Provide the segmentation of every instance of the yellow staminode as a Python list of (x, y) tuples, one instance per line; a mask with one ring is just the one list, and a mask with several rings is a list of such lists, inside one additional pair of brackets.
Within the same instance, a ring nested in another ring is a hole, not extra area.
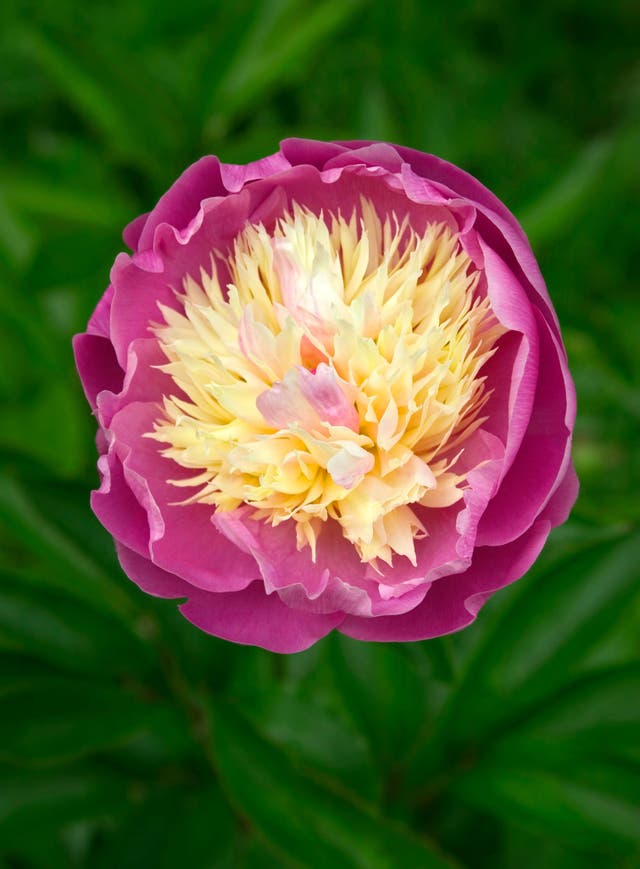
[(270, 233), (261, 225), (247, 225), (237, 238), (232, 254), (221, 262), (230, 275), (226, 290), (220, 286), (214, 253), (210, 272), (185, 278), (179, 312), (162, 306), (163, 323), (153, 327), (168, 361), (163, 368), (187, 397), (165, 396), (162, 416), (150, 436), (167, 445), (164, 454), (195, 474), (174, 484), (196, 489), (190, 499), (228, 512), (244, 504), (254, 508), (254, 516), (272, 523), (295, 522), (298, 547), (315, 547), (325, 521), (337, 522), (364, 562), (391, 561), (394, 552), (415, 562), (414, 540), (428, 532), (410, 505), (446, 507), (461, 499), (465, 480), (452, 469), (467, 437), (482, 422), (481, 411), (488, 397), (481, 371), (502, 331), (485, 297), (476, 292), (479, 275), (456, 235), (444, 224), (430, 224), (422, 236), (392, 215), (382, 222), (371, 202), (364, 199), (350, 217), (316, 215), (295, 204)]

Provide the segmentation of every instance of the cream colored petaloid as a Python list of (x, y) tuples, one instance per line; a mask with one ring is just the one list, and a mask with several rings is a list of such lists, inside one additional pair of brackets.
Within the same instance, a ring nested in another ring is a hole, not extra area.
[(394, 553), (415, 561), (414, 539), (429, 533), (411, 506), (446, 507), (461, 499), (466, 479), (454, 469), (465, 440), (482, 422), (481, 411), (489, 395), (481, 371), (502, 332), (486, 299), (476, 292), (479, 275), (457, 237), (445, 224), (431, 224), (421, 236), (393, 215), (381, 221), (370, 201), (363, 200), (351, 216), (318, 216), (295, 204), (270, 233), (261, 225), (249, 225), (240, 233), (226, 262), (231, 280), (224, 291), (219, 284), (214, 254), (210, 272), (185, 278), (179, 312), (162, 306), (163, 323), (153, 327), (168, 361), (163, 367), (187, 398), (166, 395), (162, 415), (150, 436), (169, 446), (162, 453), (195, 474), (174, 484), (197, 490), (188, 500), (210, 504), (225, 512), (249, 504), (255, 517), (272, 523), (295, 522), (298, 547), (310, 546), (313, 554), (324, 522), (337, 522), (364, 562), (391, 561)]

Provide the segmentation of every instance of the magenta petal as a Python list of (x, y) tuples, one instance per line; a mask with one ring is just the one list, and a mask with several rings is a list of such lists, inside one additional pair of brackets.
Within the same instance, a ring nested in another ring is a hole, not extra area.
[(191, 622), (207, 633), (245, 645), (255, 645), (277, 653), (294, 653), (308, 648), (340, 624), (345, 616), (341, 613), (321, 614), (305, 612), (291, 608), (282, 602), (276, 594), (266, 594), (262, 583), (254, 582), (247, 588), (237, 593), (209, 593), (202, 591), (191, 592), (188, 602), (180, 606), (181, 613)]
[(126, 245), (134, 252), (138, 251), (140, 237), (149, 216), (149, 213), (145, 213), (138, 216), (127, 225), (123, 231), (123, 239)]
[[(339, 611), (368, 616), (406, 611), (419, 603), (427, 592), (422, 569), (413, 567), (408, 561), (393, 570), (383, 565), (381, 574), (368, 567), (365, 571), (353, 547), (342, 536), (336, 523), (327, 523), (319, 537), (315, 562), (311, 558), (309, 549), (297, 550), (294, 529), (284, 523), (275, 527), (251, 519), (247, 510), (238, 510), (228, 513), (219, 513), (212, 518), (216, 526), (237, 546), (254, 557), (268, 593), (276, 591), (281, 600), (296, 609), (323, 614)], [(401, 595), (382, 597), (380, 583), (386, 583), (385, 569), (393, 578), (388, 581), (396, 586), (404, 585)]]
[(539, 316), (541, 350), (538, 382), (531, 419), (518, 453), (497, 494), (489, 504), (482, 518), (478, 533), (478, 544), (495, 546), (512, 541), (529, 527), (548, 501), (566, 467), (570, 445), (570, 429), (567, 424), (567, 396), (562, 367), (546, 322)]
[(210, 593), (198, 590), (122, 545), (118, 545), (118, 557), (125, 572), (145, 592), (163, 598), (189, 598), (180, 608), (184, 616), (207, 633), (239, 643), (260, 646), (275, 652), (288, 653), (306, 649), (337, 626), (343, 618), (342, 614), (320, 615), (293, 610), (281, 602), (275, 594), (267, 595), (256, 581), (243, 591), (231, 593)]
[(186, 598), (194, 590), (192, 586), (170, 573), (161, 569), (147, 558), (128, 548), (120, 543), (116, 543), (116, 549), (121, 566), (128, 577), (132, 580), (145, 592), (154, 596), (164, 598)]
[(169, 376), (160, 370), (160, 366), (166, 363), (166, 358), (155, 339), (134, 340), (129, 346), (124, 380), (117, 390), (103, 391), (97, 403), (101, 424), (108, 429), (114, 415), (123, 407), (131, 403), (156, 403), (159, 408), (165, 394), (183, 396)]
[(244, 588), (259, 575), (255, 560), (238, 549), (212, 525), (213, 508), (205, 504), (181, 504), (190, 492), (173, 486), (167, 481), (189, 475), (171, 460), (162, 457), (160, 444), (144, 435), (153, 430), (153, 423), (159, 413), (156, 405), (148, 403), (133, 403), (125, 406), (114, 416), (111, 425), (115, 447), (121, 459), (127, 481), (135, 496), (146, 512), (149, 532), (149, 552), (154, 562), (163, 569), (173, 573), (195, 586), (215, 591), (229, 591)]
[(340, 632), (357, 639), (378, 641), (399, 642), (427, 639), (456, 631), (466, 626), (474, 620), (481, 606), (492, 592), (520, 578), (536, 559), (549, 534), (550, 522), (540, 520), (520, 539), (502, 547), (482, 547), (476, 551), (472, 566), (462, 574), (446, 577), (433, 584), (422, 604), (404, 615), (366, 619), (348, 616), (339, 628)]
[(328, 169), (361, 163), (370, 166), (383, 168), (391, 172), (396, 172), (400, 170), (402, 163), (402, 159), (394, 147), (385, 143), (370, 143), (360, 148), (356, 148), (345, 151), (327, 161), (324, 168)]
[(284, 171), (292, 165), (281, 151), (247, 164), (220, 164), (221, 178), (226, 189), (230, 192), (237, 192), (250, 182), (260, 179), (266, 178)]
[(119, 392), (122, 387), (124, 372), (118, 363), (112, 343), (107, 338), (87, 333), (74, 336), (73, 341), (73, 347), (76, 364), (87, 400), (95, 413), (97, 405), (97, 395), (104, 390), (109, 390), (113, 392)]
[(145, 508), (138, 502), (125, 478), (124, 470), (115, 450), (111, 449), (108, 454), (101, 456), (97, 464), (102, 478), (100, 488), (91, 494), (91, 506), (97, 517), (115, 539), (141, 555), (147, 555), (149, 551), (149, 524)]
[(162, 197), (148, 216), (138, 242), (137, 249), (144, 250), (152, 246), (155, 230), (161, 223), (167, 223), (179, 229), (185, 227), (199, 210), (202, 201), (206, 198), (225, 195), (227, 191), (222, 181), (219, 160), (215, 157), (208, 156), (202, 158), (188, 168)]
[(89, 334), (93, 334), (108, 338), (110, 337), (110, 323), (111, 309), (114, 292), (114, 286), (110, 284), (100, 300), (88, 322), (87, 331)]
[(281, 141), (280, 146), (281, 152), (291, 165), (312, 165), (319, 169), (323, 169), (327, 162), (347, 150), (343, 144), (296, 138), (291, 138)]
[(579, 491), (579, 482), (572, 462), (569, 462), (568, 466), (556, 489), (541, 514), (541, 518), (548, 519), (554, 528), (564, 523), (569, 516), (577, 498)]

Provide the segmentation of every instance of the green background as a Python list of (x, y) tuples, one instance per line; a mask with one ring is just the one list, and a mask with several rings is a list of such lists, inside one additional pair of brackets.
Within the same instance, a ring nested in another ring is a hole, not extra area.
[[(638, 249), (640, 63), (634, 52), (640, 23), (635, 3), (555, 0), (525, 6), (516, 0), (355, 2), (351, 0), (180, 1), (18, 3), (5, 0), (0, 15), (0, 859), (6, 867), (181, 867), (519, 867), (640, 867), (640, 391)], [(369, 645), (331, 636), (307, 652), (286, 658), (209, 638), (180, 619), (174, 604), (145, 597), (118, 570), (111, 541), (90, 513), (87, 492), (96, 485), (94, 425), (73, 370), (69, 337), (82, 328), (105, 286), (125, 222), (149, 208), (187, 164), (207, 152), (237, 163), (272, 152), (284, 136), (390, 139), (458, 162), (492, 188), (524, 222), (560, 316), (579, 395), (575, 458), (583, 489), (569, 524), (557, 531), (530, 576), (493, 598), (472, 628), (446, 639), (407, 645)]]

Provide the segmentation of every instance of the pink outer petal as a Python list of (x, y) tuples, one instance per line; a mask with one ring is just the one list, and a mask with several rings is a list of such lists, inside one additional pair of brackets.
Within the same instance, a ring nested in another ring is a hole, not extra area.
[(537, 388), (530, 422), (515, 460), (501, 484), (499, 491), (489, 504), (480, 522), (477, 541), (478, 545), (500, 545), (516, 539), (533, 523), (559, 484), (566, 471), (569, 460), (574, 409), (570, 404), (559, 356), (547, 324), (536, 310), (540, 332), (540, 363)]
[(579, 482), (572, 462), (570, 461), (563, 476), (548, 503), (544, 509), (544, 515), (552, 523), (552, 527), (556, 527), (562, 524), (567, 520), (579, 494)]
[(164, 395), (184, 396), (171, 377), (160, 370), (159, 366), (166, 364), (167, 358), (154, 338), (134, 340), (129, 347), (124, 380), (118, 392), (104, 390), (99, 396), (97, 402), (99, 419), (102, 426), (107, 430), (114, 415), (127, 404), (135, 402), (154, 402), (160, 405)]
[(110, 317), (114, 288), (110, 285), (101, 298), (88, 323), (87, 332), (73, 336), (73, 347), (76, 364), (86, 397), (93, 411), (96, 411), (97, 396), (104, 388), (118, 393), (122, 387), (124, 373), (117, 360), (110, 338)]
[(148, 212), (140, 215), (130, 222), (123, 231), (122, 236), (125, 243), (133, 252), (137, 252), (140, 238), (142, 232), (149, 216)]
[[(511, 369), (505, 371), (504, 360), (499, 359), (500, 352), (490, 362), (483, 374), (497, 374), (497, 382), (488, 381), (497, 400), (503, 399), (504, 391), (495, 389), (504, 377), (508, 379), (508, 432), (502, 477), (506, 474), (519, 450), (532, 413), (540, 360), (538, 328), (531, 306), (522, 287), (504, 263), (482, 240), (478, 239), (484, 262), (484, 274), (492, 309), (499, 321), (512, 332), (521, 333), (522, 338)], [(495, 402), (491, 401), (484, 412), (491, 418), (496, 412)], [(510, 333), (506, 340), (513, 340)], [(495, 371), (501, 365), (503, 370)]]
[(292, 166), (281, 151), (246, 164), (227, 164), (221, 163), (221, 178), (226, 189), (230, 192), (236, 192), (240, 190), (247, 184), (256, 180), (267, 178), (281, 173)]
[(146, 511), (149, 531), (149, 552), (154, 563), (195, 586), (214, 591), (231, 591), (243, 588), (259, 576), (254, 559), (234, 546), (212, 524), (213, 507), (202, 504), (181, 504), (193, 491), (172, 486), (167, 480), (188, 477), (189, 473), (161, 455), (161, 445), (144, 435), (153, 430), (153, 424), (158, 415), (158, 407), (152, 403), (130, 403), (116, 413), (111, 424), (116, 452), (123, 466), (125, 477), (136, 498)]
[(455, 465), (456, 473), (467, 472), (467, 488), (464, 493), (464, 508), (458, 514), (456, 520), (456, 530), (459, 536), (456, 546), (457, 552), (470, 563), (476, 543), (478, 526), (489, 502), (498, 488), (504, 460), (504, 445), (499, 439), (484, 430), (480, 429), (465, 447), (461, 460)]
[(98, 519), (115, 539), (141, 555), (149, 555), (149, 524), (145, 507), (138, 502), (125, 478), (123, 467), (112, 446), (108, 453), (99, 458), (98, 467), (101, 477), (101, 484), (98, 490), (91, 493), (91, 506)]
[(417, 605), (425, 595), (428, 587), (424, 580), (424, 574), (407, 561), (394, 572), (394, 583), (397, 587), (404, 583), (401, 595), (383, 599), (380, 593), (380, 581), (385, 579), (361, 563), (352, 545), (346, 541), (336, 523), (330, 522), (323, 529), (318, 541), (316, 562), (312, 560), (309, 548), (297, 551), (294, 528), (285, 523), (274, 528), (250, 518), (249, 511), (240, 509), (231, 513), (218, 513), (214, 518), (215, 525), (237, 545), (253, 555), (260, 567), (260, 571), (267, 593), (275, 592), (291, 607), (314, 613), (348, 612), (369, 617), (406, 611)]
[(234, 593), (220, 593), (212, 594), (201, 591), (191, 592), (189, 600), (180, 606), (181, 613), (196, 626), (208, 633), (240, 644), (255, 645), (277, 653), (294, 653), (308, 648), (340, 624), (345, 616), (341, 613), (319, 614), (293, 609), (283, 603), (276, 594), (267, 595), (261, 582), (254, 582), (247, 589)]
[(432, 585), (422, 604), (404, 615), (371, 619), (347, 617), (339, 628), (340, 632), (357, 639), (373, 641), (402, 642), (426, 639), (457, 631), (473, 621), (482, 605), (492, 592), (520, 578), (534, 562), (547, 539), (551, 526), (549, 521), (541, 519), (521, 538), (508, 545), (496, 548), (484, 547), (477, 550), (471, 567), (464, 573), (443, 578)]
[(116, 540), (116, 548), (119, 560), (123, 570), (130, 579), (134, 582), (145, 592), (154, 596), (164, 598), (186, 598), (193, 591), (193, 587), (176, 576), (161, 569), (147, 558), (128, 548)]
[(110, 315), (114, 292), (114, 287), (110, 284), (98, 303), (88, 323), (87, 330), (88, 333), (102, 336), (108, 338), (110, 337)]
[(238, 192), (249, 182), (270, 176), (289, 168), (290, 164), (281, 153), (277, 153), (245, 165), (223, 164), (214, 156), (205, 156), (190, 166), (161, 198), (150, 213), (136, 218), (124, 231), (125, 242), (136, 252), (153, 248), (155, 230), (162, 224), (168, 224), (179, 230), (185, 229), (198, 212), (204, 200), (216, 197), (227, 197), (229, 193)]
[(227, 192), (222, 181), (220, 171), (220, 161), (214, 156), (205, 156), (188, 167), (161, 198), (148, 216), (143, 227), (138, 240), (137, 250), (145, 250), (152, 247), (156, 227), (163, 223), (168, 223), (180, 230), (187, 226), (199, 209), (202, 201), (206, 198), (226, 195)]
[(124, 373), (117, 361), (113, 346), (108, 338), (84, 332), (73, 337), (73, 347), (76, 364), (85, 394), (92, 409), (95, 413), (97, 406), (97, 396), (104, 390), (109, 390), (116, 393), (122, 388)]
[(311, 165), (322, 170), (330, 160), (349, 150), (345, 143), (325, 142), (317, 140), (294, 138), (290, 138), (280, 142), (280, 151), (291, 165)]
[(322, 615), (295, 610), (282, 603), (275, 594), (267, 595), (260, 582), (255, 582), (242, 591), (226, 593), (211, 593), (196, 589), (123, 546), (118, 544), (118, 556), (124, 572), (145, 592), (163, 598), (189, 598), (179, 608), (184, 616), (201, 630), (218, 637), (242, 644), (259, 646), (278, 653), (293, 653), (308, 648), (336, 627), (344, 617), (341, 613)]

